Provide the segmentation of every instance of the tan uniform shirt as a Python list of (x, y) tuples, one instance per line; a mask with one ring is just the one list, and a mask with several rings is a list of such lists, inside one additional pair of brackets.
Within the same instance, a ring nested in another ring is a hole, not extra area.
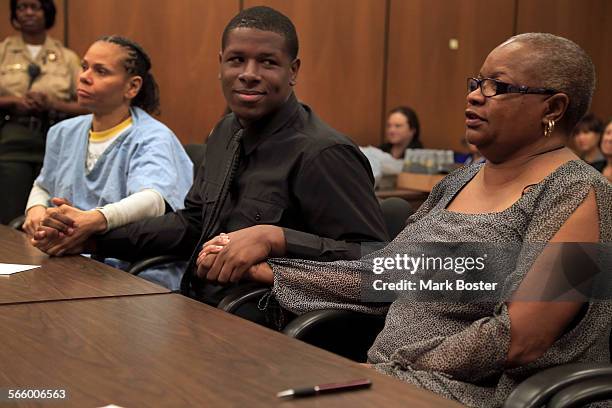
[(28, 65), (33, 62), (37, 64), (41, 70), (40, 74), (32, 84), (31, 90), (45, 93), (50, 97), (66, 101), (74, 100), (76, 95), (76, 81), (81, 70), (79, 57), (72, 51), (64, 47), (59, 41), (47, 36), (45, 41), (38, 55), (33, 60), (21, 36), (12, 36), (5, 39), (0, 45), (0, 96), (6, 96), (11, 95), (22, 96), (27, 92), (30, 79), (28, 72)]
[[(40, 67), (40, 73), (32, 83), (31, 91), (43, 92), (53, 99), (68, 101), (76, 99), (76, 91), (77, 79), (81, 71), (80, 59), (74, 52), (64, 47), (59, 41), (47, 36), (44, 43), (36, 56), (32, 58), (28, 49), (21, 36), (10, 36), (0, 43), (0, 96), (23, 96), (27, 93), (30, 80), (28, 73), (28, 65), (33, 62)], [(7, 122), (16, 117), (8, 112), (2, 111), (0, 119), (0, 160), (42, 162), (45, 149), (45, 136), (48, 126), (53, 123), (48, 121), (34, 122), (34, 126), (25, 123)]]

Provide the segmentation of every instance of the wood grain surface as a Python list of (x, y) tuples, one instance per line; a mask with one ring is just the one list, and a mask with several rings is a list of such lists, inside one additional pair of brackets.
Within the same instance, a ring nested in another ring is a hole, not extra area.
[(40, 268), (0, 277), (0, 305), (5, 304), (57, 300), (148, 294), (168, 293), (169, 290), (117, 269), (81, 256), (49, 257), (30, 245), (25, 234), (0, 224), (0, 262), (5, 263), (36, 265), (42, 265)]
[[(181, 296), (172, 294), (27, 304), (4, 306), (0, 315), (0, 360), (2, 364), (0, 383), (2, 387), (21, 388), (65, 388), (69, 399), (56, 406), (97, 407), (113, 403), (123, 407), (342, 407), (454, 407), (455, 403), (322, 350)], [(364, 378), (372, 378), (372, 389), (286, 401), (277, 399), (276, 392), (289, 388)], [(33, 402), (21, 406), (36, 406)]]

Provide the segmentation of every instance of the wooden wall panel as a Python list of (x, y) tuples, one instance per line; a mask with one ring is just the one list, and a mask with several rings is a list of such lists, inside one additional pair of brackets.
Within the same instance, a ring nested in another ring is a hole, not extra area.
[(245, 9), (256, 5), (267, 5), (276, 9), (287, 15), (296, 26), (300, 43), (300, 56), (302, 63), (296, 88), (298, 98), (311, 106), (319, 116), (332, 126), (351, 137), (360, 145), (378, 144), (380, 137), (380, 125), (382, 116), (384, 72), (385, 1), (377, 0), (244, 0)]
[(593, 97), (592, 111), (602, 119), (612, 118), (612, 72), (610, 68), (612, 64), (612, 2), (608, 0), (518, 0), (517, 27), (517, 32), (548, 32), (565, 37), (575, 42), (585, 49), (592, 59), (596, 68), (597, 76), (597, 89)]
[[(14, 35), (18, 33), (12, 26), (10, 23), (10, 0), (0, 0), (0, 40), (1, 40), (10, 35)], [(55, 0), (56, 9), (57, 9), (55, 26), (50, 31), (51, 36), (65, 43), (64, 32), (65, 17), (64, 8), (65, 0)]]
[(161, 95), (161, 120), (171, 128), (184, 143), (202, 143), (225, 110), (225, 105), (218, 79), (218, 56), (222, 31), (229, 19), (239, 11), (239, 0), (158, 0), (154, 1), (146, 0), (73, 0), (68, 3), (68, 13), (70, 24), (68, 33), (70, 46), (82, 55), (94, 40), (105, 34), (120, 34), (133, 39), (140, 43), (150, 55), (153, 63), (153, 72), (159, 84)]
[[(460, 142), (465, 132), (464, 116), (466, 89), (466, 77), (477, 74), (485, 58), (492, 49), (513, 34), (514, 0), (421, 0), (390, 0), (389, 43), (385, 111), (400, 105), (407, 105), (415, 108), (421, 123), (421, 135), (424, 146), (430, 148), (451, 148), (462, 151)], [(449, 48), (449, 41), (452, 37), (458, 40), (459, 47), (456, 51)]]

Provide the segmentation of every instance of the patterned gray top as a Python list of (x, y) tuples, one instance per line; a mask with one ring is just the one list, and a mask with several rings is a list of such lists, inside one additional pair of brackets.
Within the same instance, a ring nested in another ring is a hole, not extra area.
[[(379, 372), (394, 376), (470, 406), (500, 406), (514, 387), (524, 379), (542, 369), (570, 362), (608, 362), (610, 357), (608, 343), (612, 321), (612, 304), (607, 301), (591, 301), (582, 319), (561, 337), (537, 360), (518, 368), (508, 369), (504, 366), (510, 341), (510, 320), (505, 302), (459, 303), (414, 302), (400, 298), (388, 306), (360, 303), (360, 273), (372, 273), (371, 265), (362, 260), (327, 263), (279, 259), (270, 261), (274, 274), (274, 294), (282, 306), (296, 313), (328, 308), (347, 309), (369, 313), (387, 313), (386, 324), (369, 351), (369, 360)], [(595, 191), (599, 213), (601, 242), (612, 242), (612, 185), (589, 165), (580, 161), (570, 161), (561, 166), (528, 191), (509, 208), (501, 212), (482, 214), (465, 214), (448, 211), (446, 207), (459, 190), (475, 176), (481, 165), (477, 164), (456, 171), (437, 184), (427, 200), (409, 220), (406, 228), (376, 256), (393, 256), (412, 242), (496, 242), (501, 243), (548, 242), (587, 196), (590, 191)], [(518, 286), (536, 258), (528, 254), (519, 258), (508, 279)]]

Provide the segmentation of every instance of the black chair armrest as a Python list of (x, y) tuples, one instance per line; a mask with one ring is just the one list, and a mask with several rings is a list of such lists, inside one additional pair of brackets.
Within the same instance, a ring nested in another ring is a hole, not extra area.
[(229, 292), (230, 293), (221, 300), (216, 307), (229, 313), (236, 313), (239, 308), (250, 302), (258, 302), (264, 295), (270, 291), (270, 287), (255, 283), (239, 284)]
[(8, 225), (10, 227), (17, 230), (22, 231), (22, 226), (25, 221), (26, 217), (25, 215), (20, 215), (9, 222)]
[(265, 296), (271, 293), (271, 288), (254, 282), (241, 283), (229, 289), (228, 292), (218, 304), (218, 308), (227, 312), (243, 318), (274, 330), (279, 330), (284, 326), (285, 322), (294, 316), (290, 313), (282, 310), (273, 298)]
[(552, 397), (546, 408), (567, 408), (582, 407), (593, 402), (612, 399), (612, 376), (601, 376), (577, 383), (562, 390)]
[(607, 378), (609, 382), (612, 382), (612, 364), (576, 363), (550, 368), (534, 375), (521, 383), (509, 396), (504, 404), (504, 408), (538, 408), (545, 405), (559, 392), (575, 385), (580, 389), (580, 384), (584, 384), (593, 379), (600, 378)]
[(384, 326), (385, 316), (367, 314), (346, 310), (334, 310), (330, 309), (309, 312), (299, 316), (289, 323), (283, 331), (287, 335), (356, 361), (364, 363), (367, 359), (367, 352), (378, 334)]
[(183, 261), (186, 260), (182, 257), (174, 255), (162, 255), (149, 258), (145, 259), (132, 263), (127, 272), (133, 275), (138, 275), (143, 271), (149, 268), (173, 262)]

